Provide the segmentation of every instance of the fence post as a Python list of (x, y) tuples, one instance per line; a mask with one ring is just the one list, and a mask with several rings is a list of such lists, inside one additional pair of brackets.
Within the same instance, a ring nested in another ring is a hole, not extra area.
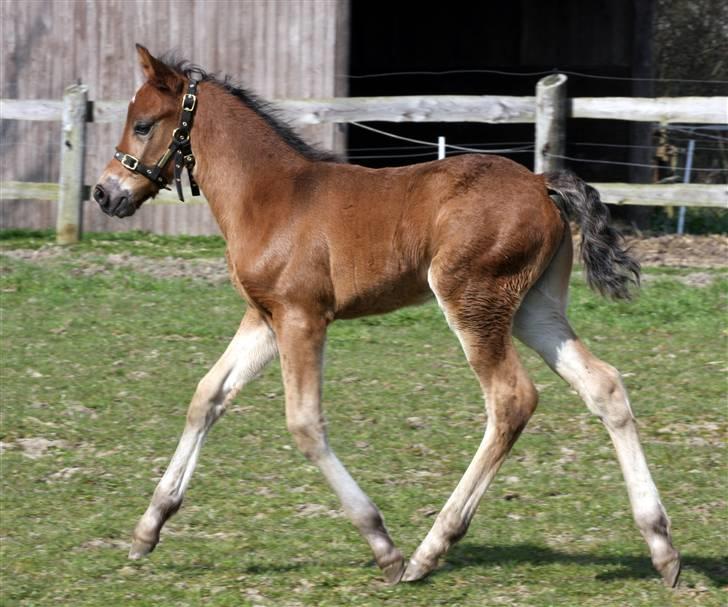
[(536, 92), (536, 122), (534, 172), (540, 173), (562, 169), (563, 159), (557, 157), (565, 155), (565, 144), (567, 109), (566, 86), (567, 76), (563, 74), (553, 74), (543, 78), (537, 83)]
[(62, 119), (60, 185), (56, 229), (57, 233), (56, 238), (58, 244), (72, 244), (78, 242), (81, 236), (82, 224), (82, 209), (84, 189), (84, 171), (88, 86), (78, 84), (67, 87), (64, 93)]
[[(683, 178), (683, 183), (688, 184), (690, 183), (693, 160), (695, 145), (695, 140), (691, 138), (688, 142), (688, 146), (686, 156), (686, 161)], [(681, 236), (684, 232), (684, 227), (686, 211), (686, 207), (682, 205), (679, 209), (677, 228), (677, 234)]]

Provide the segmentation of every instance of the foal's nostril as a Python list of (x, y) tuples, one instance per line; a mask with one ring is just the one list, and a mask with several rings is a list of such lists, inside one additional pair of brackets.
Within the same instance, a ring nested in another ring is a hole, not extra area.
[(103, 206), (108, 201), (108, 197), (103, 187), (99, 185), (96, 185), (93, 192), (93, 197), (95, 201), (99, 204)]

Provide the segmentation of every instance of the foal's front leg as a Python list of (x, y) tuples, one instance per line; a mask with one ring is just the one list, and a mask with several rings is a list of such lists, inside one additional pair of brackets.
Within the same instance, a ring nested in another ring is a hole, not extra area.
[(156, 488), (150, 505), (135, 527), (129, 558), (137, 559), (152, 551), (158, 542), (161, 529), (167, 519), (179, 509), (199, 455), (200, 450), (207, 434), (214, 423), (223, 413), (227, 404), (244, 385), (257, 376), (276, 355), (276, 344), (272, 331), (255, 309), (250, 308), (246, 313), (236, 334), (223, 355), (201, 381), (188, 408), (186, 424), (173, 458), (163, 477)]
[(400, 552), (394, 545), (385, 527), (379, 510), (353, 479), (329, 446), (321, 403), (322, 372), (326, 325), (326, 320), (295, 311), (273, 321), (280, 353), (283, 378), (285, 388), (287, 425), (300, 451), (311, 461), (317, 465), (338, 497), (346, 514), (370, 545), (376, 561), (388, 582), (397, 584), (404, 570), (404, 560)]

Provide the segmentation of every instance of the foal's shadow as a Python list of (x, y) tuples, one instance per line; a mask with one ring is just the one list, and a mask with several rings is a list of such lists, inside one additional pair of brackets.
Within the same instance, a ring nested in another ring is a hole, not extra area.
[[(487, 569), (510, 564), (527, 564), (538, 565), (559, 564), (596, 565), (610, 569), (596, 575), (596, 579), (608, 582), (629, 579), (656, 578), (658, 574), (653, 568), (648, 555), (604, 556), (587, 553), (572, 553), (532, 544), (494, 545), (474, 545), (467, 542), (453, 546), (442, 566), (436, 568), (424, 582), (437, 575), (447, 575), (448, 571), (475, 567)], [(728, 556), (711, 558), (682, 554), (683, 568), (700, 572), (710, 579), (716, 587), (728, 586)], [(311, 566), (313, 562), (303, 561), (294, 563), (277, 563), (263, 562), (242, 567), (236, 564), (228, 566), (247, 574), (285, 574), (294, 573)], [(220, 563), (182, 565), (176, 563), (169, 566), (177, 571), (184, 569), (188, 574), (221, 567)], [(315, 565), (334, 569), (339, 563), (335, 561), (328, 563), (318, 561)], [(373, 561), (361, 561), (361, 566), (365, 568), (376, 567)]]
[[(496, 545), (492, 546), (464, 543), (454, 547), (448, 555), (446, 569), (462, 569), (470, 567), (491, 567), (506, 564), (528, 563), (538, 565), (554, 563), (563, 564), (598, 565), (615, 569), (598, 574), (596, 578), (604, 581), (619, 580), (627, 578), (651, 578), (657, 575), (648, 556), (603, 556), (587, 553), (571, 553), (531, 544)], [(707, 576), (715, 586), (725, 586), (728, 582), (728, 557), (707, 558), (688, 554), (681, 554), (683, 568), (699, 571)], [(432, 574), (437, 575), (438, 569)]]

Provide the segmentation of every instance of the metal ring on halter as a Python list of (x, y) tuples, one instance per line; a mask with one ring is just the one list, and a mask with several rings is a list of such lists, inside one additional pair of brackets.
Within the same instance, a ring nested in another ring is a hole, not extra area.
[[(180, 144), (183, 144), (189, 141), (190, 135), (189, 131), (183, 127), (177, 127), (173, 132), (172, 137), (174, 141)], [(178, 134), (185, 136), (178, 138)]]

